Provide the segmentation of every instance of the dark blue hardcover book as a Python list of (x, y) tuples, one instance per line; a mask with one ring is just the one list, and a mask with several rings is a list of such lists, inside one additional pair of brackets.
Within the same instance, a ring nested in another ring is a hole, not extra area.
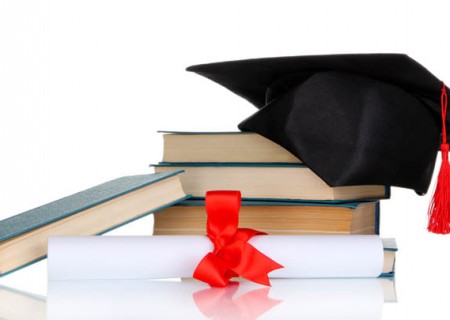
[(183, 191), (179, 176), (183, 171), (179, 170), (170, 172), (122, 177), (96, 186), (0, 221), (0, 276), (9, 273), (29, 264), (45, 258), (47, 251), (47, 237), (51, 235), (91, 235), (102, 234), (125, 224), (189, 198)]

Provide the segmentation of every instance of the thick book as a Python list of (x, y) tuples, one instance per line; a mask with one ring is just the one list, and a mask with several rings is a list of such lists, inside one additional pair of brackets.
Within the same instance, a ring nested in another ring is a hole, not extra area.
[(195, 197), (204, 197), (206, 192), (210, 190), (240, 190), (244, 199), (275, 199), (308, 200), (320, 201), (327, 200), (348, 200), (388, 198), (390, 194), (389, 187), (377, 185), (330, 187), (310, 169), (302, 164), (258, 163), (168, 163), (162, 162), (155, 165), (155, 172), (165, 172), (175, 170), (186, 170), (181, 179), (185, 191)]
[(122, 177), (99, 185), (0, 221), (0, 276), (9, 273), (29, 264), (45, 258), (47, 251), (47, 237), (57, 235), (92, 235), (101, 234), (151, 213), (172, 205), (188, 198), (183, 190), (179, 177), (182, 170), (168, 172)]
[[(251, 228), (274, 235), (324, 235), (375, 234), (379, 234), (379, 202), (348, 202), (336, 203), (332, 202), (314, 203), (298, 201), (242, 201), (239, 216), (239, 227), (244, 228)], [(154, 235), (204, 235), (206, 231), (206, 223), (207, 217), (204, 200), (186, 200), (174, 206), (169, 207), (154, 214)]]
[(188, 132), (160, 131), (163, 135), (164, 142), (163, 161), (166, 162), (259, 162), (282, 163), (300, 163), (301, 161), (284, 148), (264, 137), (258, 134), (249, 132)]

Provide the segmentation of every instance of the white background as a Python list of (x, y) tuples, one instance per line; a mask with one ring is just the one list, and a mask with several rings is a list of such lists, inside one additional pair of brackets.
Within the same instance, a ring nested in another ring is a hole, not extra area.
[[(397, 52), (406, 53), (424, 65), (440, 78), (450, 83), (450, 69), (449, 12), (445, 1), (342, 0), (316, 1), (134, 1), (64, 0), (44, 1), (0, 0), (0, 218), (4, 218), (116, 177), (129, 174), (151, 172), (147, 165), (161, 160), (162, 140), (155, 130), (236, 130), (236, 125), (256, 110), (249, 103), (207, 80), (183, 70), (191, 64), (246, 58), (293, 55), (341, 53)], [(450, 282), (450, 237), (430, 235), (425, 231), (427, 208), (431, 192), (425, 197), (416, 196), (413, 191), (393, 188), (392, 199), (382, 203), (382, 237), (397, 237), (399, 248), (396, 279), (399, 303), (384, 306), (384, 319), (447, 318)], [(45, 295), (47, 284), (44, 261), (0, 280), (2, 284)], [(152, 218), (147, 218), (119, 230), (123, 234), (150, 234)]]

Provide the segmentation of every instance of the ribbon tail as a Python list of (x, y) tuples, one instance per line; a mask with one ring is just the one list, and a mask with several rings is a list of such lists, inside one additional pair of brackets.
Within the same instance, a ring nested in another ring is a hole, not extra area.
[(237, 267), (233, 268), (233, 271), (240, 275), (242, 277), (246, 279), (263, 285), (270, 286), (270, 283), (268, 275), (271, 272), (277, 269), (283, 268), (283, 266), (278, 263), (267, 256), (248, 243), (245, 243), (244, 245), (240, 263)]
[(197, 266), (192, 277), (199, 280), (205, 282), (214, 287), (223, 287), (227, 286), (232, 275), (229, 270), (224, 264), (217, 256), (212, 253), (208, 253), (200, 262)]

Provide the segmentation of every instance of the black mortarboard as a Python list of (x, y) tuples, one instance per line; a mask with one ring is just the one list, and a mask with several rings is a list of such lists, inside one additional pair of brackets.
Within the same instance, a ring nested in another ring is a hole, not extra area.
[(365, 185), (390, 185), (413, 189), (420, 194), (426, 193), (430, 183), (440, 142), (441, 122), (441, 106), (440, 101), (442, 82), (421, 65), (405, 54), (345, 54), (339, 55), (304, 56), (255, 59), (215, 63), (192, 66), (186, 69), (213, 80), (254, 104), (260, 110), (239, 124), (239, 129), (258, 133), (279, 144), (298, 157), (330, 186)]
[(281, 145), (298, 157), (331, 186), (384, 184), (414, 189), (419, 193), (425, 193), (429, 187), (440, 139), (440, 119), (441, 115), (440, 98), (441, 82), (422, 66), (408, 56), (400, 54), (353, 54), (343, 55), (305, 56), (243, 60), (191, 66), (186, 70), (195, 72), (220, 84), (251, 102), (260, 110), (238, 125), (242, 131), (254, 131)]

